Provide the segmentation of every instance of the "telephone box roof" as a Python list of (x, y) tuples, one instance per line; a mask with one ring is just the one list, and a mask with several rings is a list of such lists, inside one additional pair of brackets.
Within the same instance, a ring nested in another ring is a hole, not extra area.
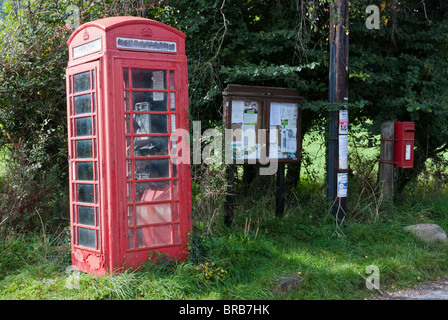
[(187, 37), (184, 33), (172, 27), (157, 21), (150, 19), (143, 18), (139, 17), (129, 16), (117, 16), (115, 17), (109, 17), (85, 23), (77, 28), (70, 37), (67, 42), (69, 46), (75, 37), (83, 30), (89, 27), (95, 27), (100, 29), (106, 32), (114, 29), (118, 27), (129, 25), (141, 25), (156, 26), (164, 29), (169, 32), (171, 32), (183, 38)]

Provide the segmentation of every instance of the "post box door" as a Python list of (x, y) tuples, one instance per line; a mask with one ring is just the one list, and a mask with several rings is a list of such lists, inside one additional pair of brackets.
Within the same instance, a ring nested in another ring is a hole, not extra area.
[(397, 164), (398, 168), (413, 168), (414, 147), (415, 122), (396, 122), (395, 125), (394, 132), (396, 141), (394, 147), (394, 160)]
[(98, 61), (67, 69), (67, 84), (68, 132), (70, 165), (69, 169), (70, 179), (70, 189), (72, 246), (77, 253), (78, 260), (82, 262), (81, 252), (101, 252), (100, 210), (99, 165), (98, 140), (98, 92), (97, 87), (99, 66)]
[[(188, 185), (184, 187), (186, 165), (175, 164), (176, 159), (171, 160), (170, 154), (175, 154), (176, 143), (175, 134), (177, 128), (185, 128), (181, 124), (185, 122), (184, 115), (181, 82), (183, 72), (181, 64), (173, 62), (164, 62), (140, 61), (120, 59), (115, 66), (116, 78), (123, 79), (118, 85), (122, 97), (123, 131), (123, 162), (125, 166), (126, 210), (126, 215), (121, 223), (125, 226), (127, 239), (123, 252), (132, 252), (163, 247), (175, 247), (184, 244), (182, 239), (186, 239), (185, 218), (183, 212), (186, 205), (185, 195)], [(133, 255), (129, 255), (127, 259), (132, 259)]]

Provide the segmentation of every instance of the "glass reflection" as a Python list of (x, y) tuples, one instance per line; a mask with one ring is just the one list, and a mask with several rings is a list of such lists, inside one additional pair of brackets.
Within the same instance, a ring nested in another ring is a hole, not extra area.
[(161, 200), (170, 200), (170, 181), (154, 181), (152, 182), (142, 182), (136, 183), (136, 202), (158, 201)]
[(93, 162), (78, 162), (77, 165), (77, 174), (78, 180), (85, 180), (89, 181), (94, 180), (93, 169)]
[(133, 128), (134, 134), (143, 134), (164, 133), (168, 133), (167, 115), (151, 114), (133, 114)]
[(145, 227), (136, 229), (136, 234), (137, 238), (136, 240), (138, 248), (154, 246), (159, 245), (165, 245), (173, 243), (172, 234), (172, 225), (159, 225), (161, 226)]
[(138, 180), (158, 178), (165, 178), (169, 177), (169, 159), (157, 159), (153, 160), (135, 160), (135, 179)]
[(90, 226), (95, 226), (95, 218), (94, 214), (95, 208), (91, 207), (82, 206), (78, 206), (78, 212), (79, 222), (77, 223)]
[(94, 185), (92, 184), (78, 184), (77, 186), (78, 198), (78, 202), (90, 203), (94, 203)]
[(135, 137), (134, 140), (134, 156), (139, 157), (149, 156), (168, 155), (168, 137)]
[(166, 71), (159, 70), (137, 69), (132, 69), (132, 84), (133, 88), (154, 89), (166, 89)]
[(74, 75), (74, 92), (76, 93), (80, 92), (89, 91), (91, 87), (90, 84), (90, 71), (88, 71), (86, 72)]
[(76, 158), (93, 158), (93, 151), (92, 144), (92, 140), (77, 140), (76, 143)]
[(129, 88), (129, 68), (124, 68), (123, 71), (123, 78), (124, 88)]
[(76, 133), (77, 136), (88, 136), (92, 135), (92, 121), (91, 117), (82, 117), (84, 118), (79, 118), (75, 119)]
[(79, 245), (82, 246), (90, 248), (95, 248), (95, 230), (88, 229), (82, 228), (78, 228), (79, 232)]
[(171, 203), (159, 203), (161, 204), (139, 205), (136, 206), (136, 225), (144, 225), (158, 223), (164, 223), (171, 222)]
[(90, 94), (86, 94), (86, 95), (77, 96), (74, 98), (75, 102), (75, 114), (78, 114), (91, 113), (91, 98)]
[(134, 107), (134, 111), (139, 112), (139, 111), (143, 112), (148, 111), (167, 111), (167, 94), (162, 92), (140, 92), (134, 91), (132, 97)]

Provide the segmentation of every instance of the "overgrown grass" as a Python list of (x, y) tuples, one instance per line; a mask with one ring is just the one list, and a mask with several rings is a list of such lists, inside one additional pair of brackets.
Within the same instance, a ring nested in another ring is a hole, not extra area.
[[(376, 222), (360, 222), (350, 218), (342, 225), (338, 225), (315, 200), (319, 197), (318, 186), (308, 186), (298, 187), (309, 191), (308, 195), (289, 196), (285, 216), (279, 220), (269, 208), (269, 199), (263, 199), (266, 208), (260, 216), (260, 208), (250, 203), (241, 202), (237, 208), (234, 224), (231, 228), (217, 228), (211, 233), (205, 228), (195, 230), (192, 240), (190, 258), (181, 263), (146, 264), (142, 270), (99, 278), (85, 273), (77, 277), (66, 268), (70, 267), (68, 237), (65, 231), (56, 235), (16, 235), (0, 243), (0, 296), (4, 299), (183, 299), (362, 299), (379, 292), (367, 290), (365, 285), (366, 267), (373, 264), (380, 269), (381, 290), (386, 291), (411, 286), (448, 273), (448, 247), (444, 245), (431, 245), (424, 243), (402, 229), (405, 224), (430, 222), (437, 223), (447, 230), (448, 224), (448, 195), (442, 194), (419, 201), (414, 199), (401, 203), (395, 204), (393, 212), (385, 211)], [(301, 279), (298, 291), (274, 297), (273, 290), (278, 279), (293, 274)], [(302, 201), (307, 196), (309, 201)]]
[[(210, 166), (193, 175), (194, 228), (190, 244), (190, 257), (182, 263), (148, 262), (138, 271), (129, 270), (121, 274), (98, 277), (87, 274), (76, 274), (71, 271), (68, 226), (57, 229), (53, 227), (33, 234), (10, 234), (8, 238), (0, 240), (0, 297), (4, 299), (167, 300), (229, 299), (252, 300), (287, 299), (364, 299), (380, 292), (366, 289), (367, 266), (374, 265), (379, 268), (381, 292), (410, 287), (440, 276), (448, 276), (448, 245), (425, 243), (403, 230), (403, 226), (418, 223), (437, 223), (448, 232), (448, 191), (443, 183), (445, 176), (424, 175), (407, 187), (402, 195), (391, 202), (384, 202), (378, 195), (378, 189), (374, 187), (376, 176), (376, 153), (367, 148), (358, 151), (352, 146), (351, 169), (348, 203), (349, 212), (343, 225), (338, 224), (328, 212), (325, 185), (318, 170), (324, 160), (320, 155), (322, 135), (315, 133), (310, 139), (308, 171), (302, 171), (302, 179), (296, 187), (287, 194), (285, 212), (282, 218), (275, 217), (275, 181), (270, 177), (259, 176), (249, 187), (237, 178), (234, 221), (230, 229), (224, 226), (225, 172), (221, 166)], [(279, 295), (273, 293), (278, 280), (293, 275), (298, 276), (301, 281), (297, 290)]]

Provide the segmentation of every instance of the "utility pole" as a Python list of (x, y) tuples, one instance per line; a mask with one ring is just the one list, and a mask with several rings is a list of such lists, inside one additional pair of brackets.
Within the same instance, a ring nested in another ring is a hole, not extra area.
[(348, 41), (349, 37), (348, 26), (348, 0), (332, 0), (330, 3), (330, 35), (329, 39), (330, 49), (329, 90), (329, 103), (341, 103), (342, 107), (337, 111), (330, 111), (329, 118), (329, 133), (327, 149), (327, 176), (328, 184), (327, 195), (333, 215), (342, 222), (347, 212), (346, 206), (347, 190), (347, 154), (348, 112), (347, 108), (348, 100)]

